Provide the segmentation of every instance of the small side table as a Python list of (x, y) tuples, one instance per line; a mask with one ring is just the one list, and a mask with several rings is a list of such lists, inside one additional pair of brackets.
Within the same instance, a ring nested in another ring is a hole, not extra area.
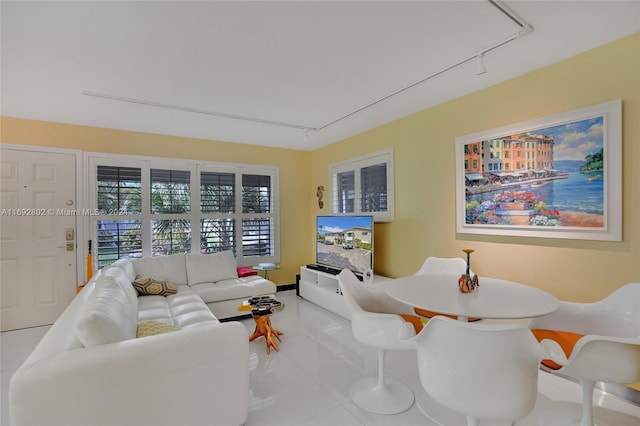
[(282, 341), (280, 337), (283, 333), (277, 330), (272, 327), (270, 318), (271, 314), (278, 312), (284, 309), (284, 304), (273, 298), (263, 296), (249, 299), (237, 308), (240, 310), (246, 310), (250, 305), (253, 318), (256, 324), (253, 334), (249, 337), (249, 341), (252, 341), (259, 337), (264, 336), (266, 341), (266, 351), (269, 355), (272, 346), (278, 352), (279, 348), (275, 339)]
[(279, 269), (279, 267), (277, 264), (269, 263), (262, 263), (252, 267), (253, 270), (259, 271), (263, 271), (264, 273), (264, 278), (268, 280), (269, 278), (269, 271)]

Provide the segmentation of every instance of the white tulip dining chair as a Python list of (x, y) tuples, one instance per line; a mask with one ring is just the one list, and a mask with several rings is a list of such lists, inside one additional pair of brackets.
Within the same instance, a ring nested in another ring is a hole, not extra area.
[(415, 339), (417, 347), (419, 378), (425, 390), (433, 400), (453, 411), (466, 416), (468, 426), (479, 425), (481, 418), (496, 421), (513, 421), (527, 416), (534, 408), (537, 396), (539, 363), (545, 354), (529, 329), (518, 324), (488, 324), (463, 322), (442, 316), (436, 316), (429, 321)]
[(597, 302), (587, 303), (562, 302), (557, 310), (549, 314), (532, 320), (530, 327), (547, 353), (544, 365), (557, 372), (579, 380), (582, 386), (583, 409), (580, 424), (584, 426), (594, 425), (593, 410), (593, 390), (597, 382), (619, 383), (620, 384), (640, 381), (640, 283), (629, 283), (620, 288), (607, 297)]
[(425, 261), (419, 270), (414, 275), (426, 275), (430, 274), (443, 275), (447, 274), (460, 275), (466, 273), (466, 267), (467, 265), (465, 260), (461, 258), (442, 258), (429, 256)]
[(370, 412), (378, 414), (396, 414), (406, 411), (413, 405), (415, 398), (413, 391), (406, 384), (384, 377), (385, 350), (406, 349), (415, 349), (413, 339), (422, 326), (418, 317), (388, 313), (389, 306), (385, 305), (385, 297), (377, 297), (376, 293), (369, 291), (364, 286), (350, 270), (344, 269), (338, 276), (340, 288), (343, 294), (345, 303), (351, 314), (352, 333), (358, 342), (378, 349), (378, 378), (365, 378), (355, 383), (351, 390), (351, 397), (355, 404)]
[[(429, 256), (425, 261), (419, 270), (413, 275), (454, 275), (459, 276), (466, 273), (467, 262), (461, 258), (445, 258), (433, 257)], [(436, 312), (418, 308), (413, 309), (417, 315), (427, 318), (431, 318), (437, 315), (443, 315)], [(471, 322), (479, 320), (479, 318), (469, 318), (470, 323)], [(452, 315), (444, 315), (456, 319), (458, 318)], [(470, 274), (474, 274), (471, 270)]]

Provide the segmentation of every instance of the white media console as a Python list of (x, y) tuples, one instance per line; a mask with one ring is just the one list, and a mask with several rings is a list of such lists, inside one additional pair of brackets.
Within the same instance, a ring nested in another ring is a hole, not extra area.
[[(300, 269), (299, 294), (302, 298), (333, 312), (347, 319), (350, 319), (350, 313), (345, 304), (341, 293), (340, 293), (337, 275), (303, 266)], [(374, 275), (372, 283), (362, 283), (369, 287), (382, 289), (382, 283), (390, 279), (385, 277)]]

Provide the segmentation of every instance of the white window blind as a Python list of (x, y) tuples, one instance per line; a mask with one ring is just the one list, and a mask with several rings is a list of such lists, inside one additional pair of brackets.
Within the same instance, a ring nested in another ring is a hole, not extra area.
[(189, 253), (191, 249), (191, 235), (192, 221), (190, 216), (191, 208), (191, 170), (185, 170), (158, 168), (150, 168), (150, 211), (152, 219), (150, 223), (151, 235), (151, 256), (168, 255), (179, 253)]
[(330, 177), (332, 192), (332, 213), (337, 214), (360, 214), (364, 213), (373, 215), (376, 221), (391, 221), (394, 215), (393, 196), (393, 150), (386, 150), (331, 165), (330, 170)]
[(94, 221), (95, 241), (94, 247), (95, 259), (99, 268), (106, 266), (122, 257), (142, 257), (142, 223), (140, 219), (141, 209), (141, 184), (142, 180), (141, 169), (137, 167), (126, 167), (101, 165), (97, 167), (96, 198), (96, 206), (99, 214)]
[(114, 157), (101, 154), (88, 154), (89, 178), (94, 184), (95, 191), (89, 194), (91, 205), (98, 213), (90, 218), (96, 266), (101, 268), (122, 257), (143, 257), (193, 252), (208, 253), (230, 250), (234, 252), (239, 265), (252, 265), (261, 262), (279, 262), (278, 209), (278, 167), (208, 163), (186, 162), (179, 163), (151, 157)]

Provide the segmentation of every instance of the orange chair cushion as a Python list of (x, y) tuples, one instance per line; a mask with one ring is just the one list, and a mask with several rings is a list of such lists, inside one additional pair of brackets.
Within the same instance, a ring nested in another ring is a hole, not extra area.
[(419, 317), (411, 315), (404, 314), (400, 314), (401, 317), (407, 322), (411, 323), (413, 325), (416, 334), (419, 334), (423, 327), (423, 323)]
[[(435, 316), (444, 316), (457, 320), (458, 318), (457, 316), (453, 315), (443, 314), (432, 311), (422, 309), (418, 308), (413, 308), (416, 313), (416, 314), (427, 318), (431, 318)], [(472, 322), (480, 320), (480, 318), (469, 318), (467, 321)]]
[[(574, 333), (556, 330), (538, 329), (533, 329), (531, 330), (538, 341), (540, 342), (544, 339), (549, 339), (558, 343), (561, 347), (566, 357), (569, 358), (570, 355), (576, 343), (583, 335)], [(556, 370), (562, 367), (562, 366), (549, 359), (544, 359), (541, 363), (552, 369)]]

